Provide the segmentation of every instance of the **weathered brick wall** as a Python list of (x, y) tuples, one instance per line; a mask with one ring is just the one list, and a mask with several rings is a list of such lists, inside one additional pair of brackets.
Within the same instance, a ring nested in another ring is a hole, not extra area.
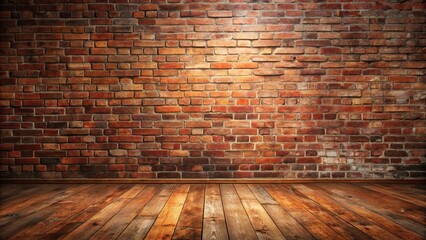
[(416, 178), (425, 176), (426, 131), (425, 110), (425, 51), (426, 41), (425, 12), (426, 4), (422, 1), (387, 0), (373, 1), (220, 0), (192, 2), (181, 0), (110, 1), (106, 3), (98, 1), (15, 0), (2, 0), (0, 16), (0, 108), (0, 176), (60, 178), (80, 177), (183, 178), (250, 178), (254, 177), (313, 178)]

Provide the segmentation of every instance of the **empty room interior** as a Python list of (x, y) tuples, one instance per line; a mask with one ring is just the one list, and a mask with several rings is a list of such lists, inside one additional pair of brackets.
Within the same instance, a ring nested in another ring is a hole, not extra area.
[(426, 235), (426, 3), (422, 0), (59, 0), (0, 0), (0, 239), (33, 240), (185, 239), (248, 240), (254, 239), (347, 240), (375, 239), (425, 240)]

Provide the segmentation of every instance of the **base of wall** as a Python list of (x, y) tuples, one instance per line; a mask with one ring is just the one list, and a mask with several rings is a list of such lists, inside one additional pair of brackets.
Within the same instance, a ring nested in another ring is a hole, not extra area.
[(271, 184), (269, 183), (278, 184), (286, 184), (309, 183), (395, 183), (402, 184), (400, 183), (413, 184), (426, 184), (426, 179), (283, 179), (269, 178), (255, 179), (251, 178), (231, 179), (225, 179), (221, 178), (213, 179), (108, 179), (102, 178), (96, 179), (81, 178), (77, 179), (0, 179), (0, 184), (14, 184), (18, 183), (23, 184), (60, 184), (58, 183), (67, 184), (198, 184), (196, 183), (205, 184)]

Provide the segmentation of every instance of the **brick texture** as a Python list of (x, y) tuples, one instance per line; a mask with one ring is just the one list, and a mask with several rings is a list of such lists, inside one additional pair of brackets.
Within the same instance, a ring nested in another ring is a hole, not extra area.
[(426, 42), (425, 3), (420, 0), (338, 1), (226, 1), (222, 0), (191, 3), (184, 1), (110, 1), (99, 3), (95, 1), (68, 1), (46, 0), (22, 1), (3, 0), (0, 7), (0, 176), (32, 178), (247, 178), (424, 178), (426, 170), (425, 71)]

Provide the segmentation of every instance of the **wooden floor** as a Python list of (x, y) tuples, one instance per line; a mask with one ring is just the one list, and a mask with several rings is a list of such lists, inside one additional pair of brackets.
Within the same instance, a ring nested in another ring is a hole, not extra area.
[(239, 240), (262, 239), (426, 239), (426, 194), (425, 187), (421, 185), (340, 183), (311, 183), (309, 184), (130, 184), (46, 184), (42, 185), (28, 184), (8, 184), (0, 185), (0, 239), (145, 239), (235, 239)]

